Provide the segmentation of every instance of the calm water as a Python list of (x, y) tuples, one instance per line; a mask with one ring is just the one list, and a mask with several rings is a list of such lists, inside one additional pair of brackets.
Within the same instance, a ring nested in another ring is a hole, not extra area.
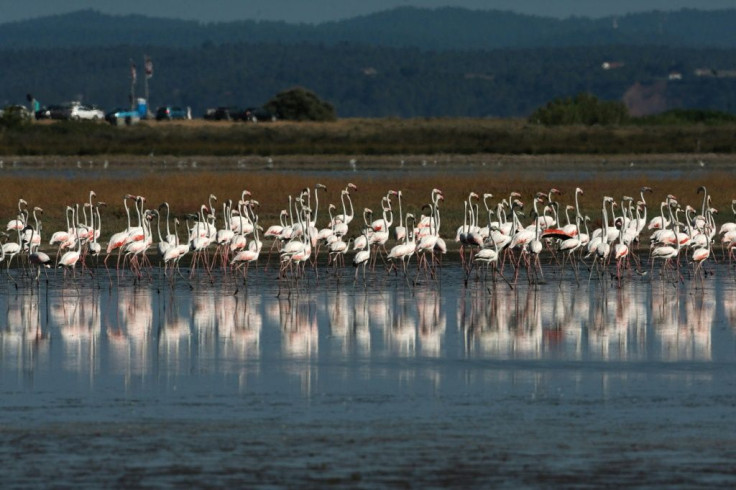
[(578, 487), (695, 487), (736, 485), (736, 433), (733, 422), (736, 408), (736, 280), (723, 265), (696, 290), (690, 280), (678, 286), (634, 276), (621, 290), (595, 281), (577, 286), (569, 276), (558, 282), (552, 270), (545, 270), (546, 284), (509, 289), (504, 283), (463, 282), (458, 265), (445, 267), (440, 281), (410, 287), (399, 277), (372, 279), (367, 287), (353, 285), (351, 271), (339, 283), (326, 273), (281, 296), (271, 272), (251, 271), (248, 288), (225, 279), (172, 287), (158, 279), (137, 287), (125, 281), (110, 288), (106, 277), (65, 285), (60, 276), (37, 288), (0, 285), (0, 455), (5, 462), (3, 487), (164, 487), (223, 486), (279, 488)]

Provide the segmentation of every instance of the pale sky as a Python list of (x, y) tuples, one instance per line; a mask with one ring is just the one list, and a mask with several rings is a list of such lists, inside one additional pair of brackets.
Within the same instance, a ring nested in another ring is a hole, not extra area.
[(736, 9), (736, 0), (473, 0), (0, 0), (0, 23), (91, 8), (109, 14), (140, 14), (148, 16), (193, 19), (208, 22), (239, 20), (280, 20), (292, 23), (304, 22), (313, 23), (343, 19), (390, 9), (399, 6), (410, 6), (430, 8), (449, 6), (483, 10), (497, 9), (529, 14), (562, 18), (573, 16), (598, 17), (653, 10), (678, 10), (682, 8), (713, 9)]

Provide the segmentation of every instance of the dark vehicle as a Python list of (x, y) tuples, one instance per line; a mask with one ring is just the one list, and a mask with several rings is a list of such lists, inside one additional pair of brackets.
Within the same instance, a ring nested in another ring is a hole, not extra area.
[(263, 108), (257, 108), (251, 107), (244, 110), (241, 115), (241, 120), (249, 122), (273, 122), (278, 120), (277, 115), (270, 112)]
[(44, 106), (39, 109), (39, 110), (35, 111), (34, 116), (36, 120), (46, 119), (50, 119), (51, 118), (51, 114), (50, 109)]
[(208, 109), (203, 117), (208, 120), (219, 121), (230, 121), (237, 120), (241, 119), (241, 115), (242, 111), (237, 108), (233, 107), (227, 107), (223, 106), (212, 109)]
[(50, 118), (59, 120), (62, 119), (66, 119), (65, 105), (54, 104), (56, 105), (49, 105), (47, 109)]
[(191, 119), (191, 111), (189, 107), (184, 108), (176, 106), (162, 106), (157, 109), (155, 117), (157, 121), (166, 120), (176, 120)]
[(108, 112), (105, 116), (105, 120), (111, 124), (116, 126), (119, 125), (130, 125), (138, 123), (140, 120), (140, 115), (137, 111), (133, 111), (129, 109), (117, 108), (112, 111)]

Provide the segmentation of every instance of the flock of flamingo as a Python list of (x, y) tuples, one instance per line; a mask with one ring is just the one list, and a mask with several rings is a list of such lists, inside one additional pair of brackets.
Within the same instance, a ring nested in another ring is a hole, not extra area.
[[(379, 258), (387, 271), (403, 272), (408, 279), (410, 259), (416, 255), (416, 272), (435, 279), (448, 248), (441, 232), (443, 192), (435, 187), (419, 213), (403, 212), (402, 191), (390, 190), (381, 198), (379, 212), (365, 207), (358, 227), (351, 195), (358, 188), (350, 182), (340, 193), (340, 209), (330, 203), (327, 209), (329, 216), (319, 228), (319, 196), (327, 189), (320, 184), (289, 196), (278, 223), (265, 229), (259, 224), (259, 204), (246, 189), (237, 201), (224, 201), (220, 218), (214, 194), (193, 214), (172, 218), (168, 202), (149, 210), (144, 196), (124, 195), (123, 202), (127, 218), (127, 227), (111, 236), (105, 248), (100, 242), (103, 203), (92, 190), (86, 203), (65, 207), (67, 228), (52, 234), (48, 243), (58, 249), (55, 258), (39, 250), (42, 243), (42, 209), (19, 199), (17, 217), (7, 223), (0, 262), (5, 261), (9, 278), (13, 259), (34, 270), (31, 275), (37, 282), (43, 269), (57, 267), (74, 273), (77, 267), (91, 271), (89, 260), (101, 260), (109, 272), (113, 259), (118, 275), (130, 269), (138, 280), (153, 268), (150, 250), (155, 249), (164, 274), (172, 279), (177, 275), (184, 277), (178, 265), (185, 256), (190, 258), (190, 278), (202, 270), (211, 277), (215, 266), (227, 273), (241, 273), (246, 282), (249, 267), (260, 262), (263, 240), (271, 240), (266, 267), (273, 255), (279, 257), (279, 277), (297, 281), (311, 265), (316, 272), (321, 254), (337, 275), (345, 264), (345, 255), (351, 253), (357, 283), (361, 270), (364, 284), (368, 267), (374, 272)], [(525, 212), (521, 194), (515, 191), (493, 203), (494, 195), (470, 192), (464, 203), (463, 223), (454, 234), (466, 280), (474, 269), (483, 280), (500, 278), (512, 287), (524, 269), (530, 284), (544, 280), (539, 256), (546, 253), (562, 272), (568, 266), (579, 283), (579, 266), (585, 264), (592, 274), (609, 274), (620, 286), (627, 274), (653, 272), (655, 262), (662, 261), (662, 277), (675, 281), (682, 280), (682, 263), (693, 264), (693, 276), (703, 281), (703, 264), (712, 256), (713, 243), (719, 240), (729, 261), (736, 246), (736, 222), (723, 223), (717, 230), (711, 198), (704, 186), (697, 189), (703, 196), (698, 210), (669, 194), (659, 205), (659, 214), (649, 218), (646, 196), (652, 189), (641, 187), (638, 200), (625, 195), (619, 202), (607, 195), (601, 199), (601, 227), (589, 231), (590, 217), (582, 213), (578, 201), (583, 189), (575, 189), (573, 203), (559, 203), (561, 192), (555, 188), (531, 196), (532, 211)], [(648, 238), (650, 270), (644, 268), (637, 250), (642, 239)], [(186, 240), (179, 236), (183, 220), (186, 227)], [(513, 269), (513, 276), (504, 273), (505, 266)], [(736, 199), (731, 206), (736, 216)], [(486, 210), (482, 220), (481, 202)]]

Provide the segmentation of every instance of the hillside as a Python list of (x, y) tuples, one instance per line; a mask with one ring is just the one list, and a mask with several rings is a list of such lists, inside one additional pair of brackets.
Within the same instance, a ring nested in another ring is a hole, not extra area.
[(553, 19), (493, 11), (401, 8), (348, 20), (315, 25), (293, 25), (271, 22), (238, 22), (211, 24), (133, 16), (109, 16), (90, 11), (0, 25), (0, 105), (23, 103), (29, 92), (46, 105), (74, 99), (96, 104), (106, 109), (127, 105), (130, 92), (130, 59), (139, 65), (137, 96), (143, 95), (142, 55), (152, 56), (155, 75), (149, 82), (151, 106), (168, 104), (190, 106), (197, 117), (210, 106), (260, 106), (281, 91), (297, 86), (306, 87), (335, 106), (340, 117), (524, 117), (552, 99), (587, 92), (605, 100), (624, 100), (633, 114), (648, 114), (674, 108), (701, 108), (736, 113), (736, 38), (730, 29), (736, 22), (736, 10), (716, 12), (685, 11), (629, 15), (616, 19)]
[(238, 21), (206, 24), (190, 21), (146, 17), (137, 15), (112, 16), (89, 10), (25, 21), (0, 24), (0, 45), (5, 48), (80, 47), (125, 45), (182, 47), (200, 46), (204, 43), (272, 43), (293, 44), (310, 43), (328, 45), (347, 43), (398, 48), (415, 47), (424, 50), (478, 50), (517, 48), (620, 45), (651, 45), (693, 47), (736, 47), (733, 27), (736, 23), (736, 10), (712, 11), (683, 10), (668, 12), (639, 13), (613, 18), (591, 19), (579, 17), (560, 19), (532, 16), (494, 10), (472, 10), (457, 8), (422, 9), (410, 7), (404, 7), (337, 22), (329, 22), (316, 25), (258, 21)]

